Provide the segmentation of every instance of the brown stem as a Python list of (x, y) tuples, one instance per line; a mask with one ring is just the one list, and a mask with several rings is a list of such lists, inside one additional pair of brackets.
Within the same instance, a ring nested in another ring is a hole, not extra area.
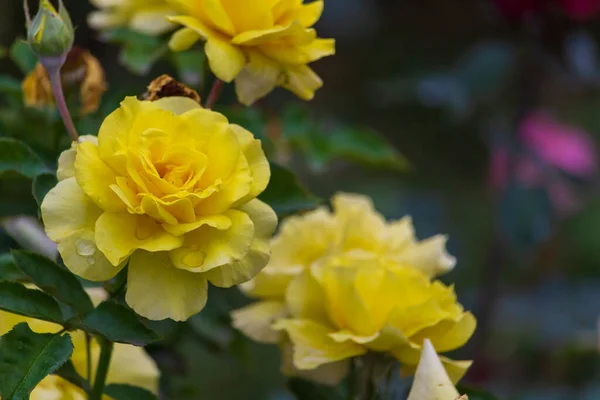
[(214, 82), (206, 102), (205, 107), (207, 109), (212, 109), (218, 99), (219, 98), (223, 88), (224, 88), (224, 82), (217, 78)]
[(56, 101), (56, 104), (66, 129), (69, 135), (74, 142), (78, 142), (78, 135), (66, 103), (62, 86), (61, 78), (60, 73), (60, 68), (56, 68), (53, 70), (48, 70), (50, 78), (52, 90)]

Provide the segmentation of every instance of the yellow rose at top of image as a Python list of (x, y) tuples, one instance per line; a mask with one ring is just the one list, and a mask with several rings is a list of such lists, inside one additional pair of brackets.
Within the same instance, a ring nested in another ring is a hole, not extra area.
[[(143, 348), (125, 344), (115, 343), (108, 371), (107, 378), (107, 384), (123, 384), (141, 387), (155, 394), (159, 392), (159, 371), (153, 359), (147, 354)], [(47, 375), (32, 391), (29, 398), (33, 400), (55, 400), (60, 399), (83, 400), (88, 398), (86, 393), (79, 387), (56, 375)], [(49, 322), (0, 311), (0, 336), (8, 333), (15, 325), (25, 322), (35, 333), (56, 333), (63, 330), (62, 326)], [(71, 361), (76, 371), (82, 378), (87, 379), (87, 350), (85, 334), (83, 331), (70, 331), (70, 335), (74, 346)], [(96, 368), (100, 355), (100, 345), (92, 338), (91, 345), (91, 367)], [(95, 304), (99, 303), (107, 297), (103, 289), (95, 288), (86, 290)], [(95, 376), (94, 369), (91, 376)], [(110, 399), (107, 395), (103, 399)]]
[(175, 25), (171, 23), (167, 20), (167, 16), (174, 15), (174, 11), (168, 5), (166, 0), (89, 0), (98, 10), (92, 12), (88, 17), (88, 23), (93, 29), (100, 30), (105, 30), (120, 27), (127, 27), (138, 32), (150, 35), (158, 35), (174, 29)]
[(126, 301), (138, 314), (153, 320), (165, 319), (184, 320), (201, 310), (206, 303), (208, 282), (220, 287), (228, 287), (248, 281), (267, 264), (270, 254), (269, 240), (277, 224), (277, 217), (270, 207), (256, 198), (266, 187), (270, 179), (270, 168), (259, 140), (242, 127), (232, 124), (221, 114), (202, 108), (190, 98), (170, 97), (151, 102), (129, 97), (122, 102), (121, 106), (104, 120), (97, 137), (84, 136), (60, 156), (57, 174), (59, 182), (43, 200), (41, 211), (47, 235), (56, 242), (65, 265), (74, 273), (91, 281), (109, 280), (128, 264)]
[(249, 105), (272, 91), (276, 86), (281, 86), (291, 91), (304, 100), (312, 99), (316, 90), (322, 86), (322, 80), (307, 64), (335, 53), (335, 41), (331, 39), (320, 39), (312, 26), (319, 20), (325, 4), (320, 0), (305, 4), (301, 0), (168, 0), (172, 7), (178, 11), (179, 15), (168, 19), (185, 27), (173, 34), (170, 45), (173, 50), (178, 51), (187, 49), (200, 39), (206, 41), (205, 50), (212, 72), (221, 80), (227, 82), (235, 81), (237, 96), (241, 103)]
[[(340, 194), (333, 198), (333, 213), (324, 208), (285, 220), (272, 242), (272, 257), (267, 267), (256, 278), (241, 286), (247, 294), (261, 300), (233, 313), (233, 324), (251, 338), (261, 342), (279, 344), (283, 351), (284, 372), (330, 384), (337, 384), (347, 374), (350, 358), (372, 352), (388, 353), (400, 361), (404, 374), (413, 373), (418, 363), (424, 339), (430, 339), (437, 351), (446, 352), (462, 347), (473, 334), (476, 324), (475, 318), (458, 303), (453, 289), (434, 279), (454, 266), (455, 260), (445, 249), (446, 238), (440, 235), (421, 241), (416, 240), (411, 220), (406, 218), (389, 223), (375, 210), (369, 198), (360, 195)], [(468, 361), (442, 359), (453, 381), (460, 379), (470, 365)]]

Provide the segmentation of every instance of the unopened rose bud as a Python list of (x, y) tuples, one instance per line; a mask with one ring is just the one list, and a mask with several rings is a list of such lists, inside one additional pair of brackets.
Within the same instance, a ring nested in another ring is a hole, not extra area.
[(45, 58), (64, 58), (73, 45), (74, 39), (74, 29), (69, 15), (61, 0), (59, 0), (59, 7), (58, 12), (49, 0), (41, 0), (38, 12), (29, 25), (27, 35), (28, 41), (33, 51), (40, 59)]

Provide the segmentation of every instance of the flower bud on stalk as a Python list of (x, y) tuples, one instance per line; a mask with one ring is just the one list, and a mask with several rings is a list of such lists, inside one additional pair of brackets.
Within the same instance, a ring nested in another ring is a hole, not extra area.
[(31, 19), (26, 0), (24, 4), (27, 22), (27, 39), (32, 50), (49, 74), (57, 106), (67, 130), (73, 140), (77, 142), (78, 136), (65, 101), (61, 82), (60, 71), (74, 42), (74, 29), (69, 15), (62, 0), (59, 0), (58, 12), (49, 0), (40, 0), (39, 8), (35, 17)]

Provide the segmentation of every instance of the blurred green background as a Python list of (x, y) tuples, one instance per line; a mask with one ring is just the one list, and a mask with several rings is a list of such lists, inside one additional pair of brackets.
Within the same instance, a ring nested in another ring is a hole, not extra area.
[[(600, 399), (600, 358), (598, 354), (598, 319), (600, 312), (600, 198), (598, 189), (597, 146), (600, 135), (600, 5), (591, 0), (325, 0), (325, 13), (317, 27), (320, 36), (337, 39), (337, 54), (313, 64), (325, 83), (312, 102), (304, 103), (279, 89), (258, 104), (259, 113), (233, 109), (246, 123), (267, 122), (263, 134), (272, 140), (274, 158), (294, 170), (311, 191), (325, 200), (338, 190), (370, 194), (378, 208), (390, 219), (412, 214), (420, 238), (441, 232), (449, 234), (449, 251), (459, 259), (456, 269), (442, 280), (455, 283), (460, 301), (477, 315), (480, 325), (470, 344), (452, 356), (476, 360), (463, 383), (485, 388), (503, 399)], [(149, 348), (164, 373), (165, 399), (293, 399), (280, 373), (277, 349), (253, 343), (228, 327), (228, 311), (247, 302), (239, 292), (213, 290), (207, 311), (176, 327), (168, 342)], [(92, 8), (86, 0), (64, 0), (77, 28), (76, 44), (90, 50), (104, 66), (110, 89), (99, 112), (78, 122), (81, 132), (94, 133), (102, 119), (126, 95), (139, 95), (152, 78), (167, 72), (188, 80), (206, 96), (208, 84), (199, 64), (197, 72), (189, 61), (183, 67), (175, 62), (159, 61), (143, 76), (131, 72), (149, 61), (134, 50), (124, 57), (118, 44), (106, 42), (86, 26), (86, 16)], [(7, 55), (14, 40), (25, 33), (22, 6), (19, 0), (2, 0), (0, 19), (0, 45), (8, 50), (1, 62), (0, 135), (25, 139), (52, 163), (66, 138), (55, 144), (53, 131), (63, 129), (55, 114), (18, 108), (18, 84), (24, 74)], [(13, 176), (0, 179), (0, 215), (36, 214), (36, 205), (29, 197), (29, 183)], [(378, 132), (411, 164), (409, 168), (385, 161), (385, 148), (370, 159), (364, 152)], [(233, 89), (229, 86), (219, 103), (224, 106), (234, 103)], [(2, 250), (16, 245), (6, 234), (0, 236)], [(398, 382), (398, 399), (403, 389)]]

